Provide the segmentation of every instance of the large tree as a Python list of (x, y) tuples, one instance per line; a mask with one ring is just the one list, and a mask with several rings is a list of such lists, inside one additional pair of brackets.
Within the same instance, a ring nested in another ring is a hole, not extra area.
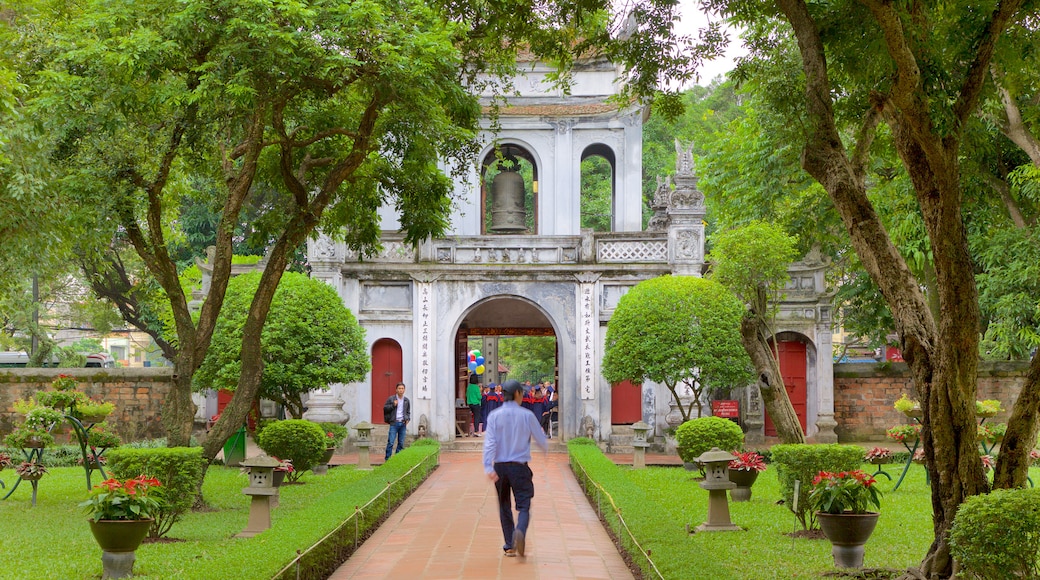
[[(801, 105), (805, 120), (801, 164), (824, 187), (842, 219), (859, 259), (887, 301), (924, 410), (922, 438), (932, 489), (934, 541), (921, 567), (928, 577), (949, 577), (953, 570), (947, 535), (959, 505), (970, 495), (987, 492), (990, 486), (982, 471), (974, 430), (980, 318), (977, 290), (964, 221), (961, 159), (964, 129), (975, 114), (992, 67), (998, 42), (1018, 23), (1025, 24), (1034, 13), (1032, 6), (1020, 0), (985, 3), (962, 2), (933, 5), (865, 0), (861, 2), (809, 3), (799, 0), (780, 0), (770, 3), (719, 0), (709, 4), (748, 27), (752, 47), (762, 55), (779, 45), (778, 40), (794, 32), (803, 73)], [(937, 317), (929, 307), (918, 281), (891, 239), (868, 196), (867, 171), (872, 145), (881, 122), (891, 131), (892, 144), (909, 177), (927, 235), (935, 278)], [(1040, 358), (1036, 354), (1015, 406), (997, 468), (997, 485), (1022, 485), (1028, 465), (1028, 452), (1036, 438), (1036, 419), (1040, 398)]]
[[(671, 393), (684, 421), (690, 420), (695, 405), (699, 416), (705, 389), (728, 389), (745, 386), (752, 380), (751, 363), (741, 343), (740, 325), (746, 309), (730, 291), (717, 282), (689, 276), (672, 276), (668, 275), (640, 282), (623, 295), (608, 324), (602, 366), (603, 377), (612, 385), (628, 380), (637, 383), (649, 381), (665, 385)], [(687, 392), (693, 395), (685, 406), (683, 399)]]
[[(303, 413), (302, 395), (314, 390), (326, 390), (331, 383), (344, 383), (362, 381), (370, 368), (363, 330), (331, 286), (302, 274), (289, 272), (285, 274), (274, 295), (270, 311), (261, 335), (261, 348), (264, 365), (258, 396), (281, 404), (292, 417), (301, 418)], [(244, 328), (251, 300), (259, 285), (261, 273), (255, 272), (234, 277), (229, 283), (224, 306), (218, 319), (213, 339), (205, 360), (195, 375), (196, 387), (204, 389), (237, 389), (241, 366), (239, 358)]]
[(781, 441), (785, 443), (805, 443), (805, 437), (795, 411), (788, 396), (784, 396), (785, 387), (779, 367), (779, 356), (774, 338), (776, 310), (783, 297), (782, 292), (789, 278), (787, 267), (797, 256), (794, 239), (775, 226), (759, 222), (753, 222), (747, 226), (717, 233), (713, 237), (710, 257), (712, 264), (711, 278), (726, 287), (745, 303), (747, 310), (740, 323), (741, 340), (757, 372), (757, 386)]

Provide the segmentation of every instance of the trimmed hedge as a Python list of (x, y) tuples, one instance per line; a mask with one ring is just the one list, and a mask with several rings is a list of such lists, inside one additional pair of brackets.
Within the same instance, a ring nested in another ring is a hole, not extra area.
[(979, 495), (968, 498), (959, 508), (950, 532), (951, 553), (959, 562), (962, 577), (990, 580), (1009, 580), (1025, 578), (1035, 579), (1040, 577), (1040, 489), (1000, 489), (986, 495)]
[(306, 471), (321, 464), (326, 451), (326, 434), (318, 424), (307, 420), (291, 419), (275, 422), (265, 427), (258, 437), (257, 444), (267, 455), (283, 459), (290, 459), (295, 470), (287, 474), (287, 481), (296, 481)]
[(693, 464), (699, 456), (717, 446), (721, 451), (732, 451), (742, 449), (744, 440), (744, 435), (740, 427), (734, 422), (724, 418), (711, 416), (698, 418), (682, 423), (676, 430), (677, 451), (684, 462)]
[(161, 508), (149, 531), (149, 537), (161, 537), (167, 534), (175, 523), (186, 513), (191, 510), (196, 498), (199, 483), (203, 476), (204, 460), (201, 447), (177, 447), (146, 449), (124, 448), (110, 450), (105, 454), (111, 476), (121, 480), (144, 475), (158, 479), (161, 484), (158, 495), (161, 502)]
[[(824, 444), (784, 444), (771, 447), (771, 458), (776, 470), (785, 504), (795, 515), (805, 530), (818, 528), (815, 516), (810, 510), (808, 498), (813, 480), (820, 471), (840, 472), (859, 469), (863, 462), (864, 450), (860, 446), (854, 445)], [(801, 481), (796, 511), (794, 499), (795, 481)]]

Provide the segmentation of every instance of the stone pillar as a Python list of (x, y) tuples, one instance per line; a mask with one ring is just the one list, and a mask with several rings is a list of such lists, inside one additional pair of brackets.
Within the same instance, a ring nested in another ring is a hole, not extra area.
[(501, 383), (498, 371), (498, 366), (499, 362), (498, 355), (498, 336), (487, 336), (482, 338), (482, 347), (481, 351), (485, 359), (485, 369), (482, 384), (487, 385), (493, 383), (497, 384)]
[[(838, 443), (838, 438), (835, 432), (836, 422), (834, 417), (833, 366), (832, 357), (825, 354), (833, 351), (830, 327), (829, 306), (820, 307), (820, 322), (816, 330), (817, 342), (817, 362), (815, 371), (817, 375), (817, 396), (818, 412), (816, 424), (818, 431), (815, 438), (818, 443)], [(822, 320), (825, 315), (827, 320)]]
[(743, 419), (746, 430), (745, 443), (755, 445), (764, 443), (764, 408), (758, 385), (756, 383), (748, 386), (744, 390), (744, 412)]
[(697, 178), (693, 170), (692, 145), (685, 147), (676, 139), (677, 161), (677, 171), (673, 178), (675, 187), (670, 196), (667, 213), (669, 219), (668, 228), (668, 255), (673, 274), (680, 275), (701, 276), (704, 263), (704, 220), (706, 213), (703, 194), (697, 188)]

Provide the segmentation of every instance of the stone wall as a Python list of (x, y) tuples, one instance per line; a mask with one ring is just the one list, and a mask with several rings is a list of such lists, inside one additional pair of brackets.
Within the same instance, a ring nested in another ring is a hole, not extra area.
[(67, 374), (79, 380), (78, 389), (86, 393), (93, 399), (115, 403), (116, 410), (107, 420), (125, 441), (161, 437), (166, 436), (160, 420), (161, 406), (172, 386), (172, 368), (119, 368), (115, 369), (3, 369), (0, 373), (0, 437), (10, 433), (21, 420), (21, 416), (13, 411), (14, 400), (30, 398), (37, 391), (49, 389), (50, 382), (59, 374)]
[[(917, 399), (908, 367), (905, 363), (874, 364), (870, 363), (834, 364), (834, 401), (835, 419), (838, 425), (835, 430), (841, 441), (855, 441), (885, 438), (885, 431), (892, 426), (909, 423), (909, 419), (893, 407), (894, 402), (904, 393)], [(984, 362), (979, 365), (978, 389), (977, 400), (993, 399), (1000, 400), (1005, 411), (989, 421), (1007, 422), (1011, 407), (1016, 400), (1028, 368), (1028, 363)]]

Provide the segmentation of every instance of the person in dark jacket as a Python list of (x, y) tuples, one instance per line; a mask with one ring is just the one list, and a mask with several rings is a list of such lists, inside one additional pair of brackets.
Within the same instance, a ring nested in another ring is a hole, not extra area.
[(398, 383), (396, 387), (396, 394), (388, 398), (384, 406), (384, 420), (390, 427), (385, 456), (386, 461), (391, 457), (395, 438), (397, 439), (397, 445), (396, 452), (400, 452), (404, 447), (406, 428), (411, 416), (410, 401), (404, 394), (406, 389), (404, 383)]

